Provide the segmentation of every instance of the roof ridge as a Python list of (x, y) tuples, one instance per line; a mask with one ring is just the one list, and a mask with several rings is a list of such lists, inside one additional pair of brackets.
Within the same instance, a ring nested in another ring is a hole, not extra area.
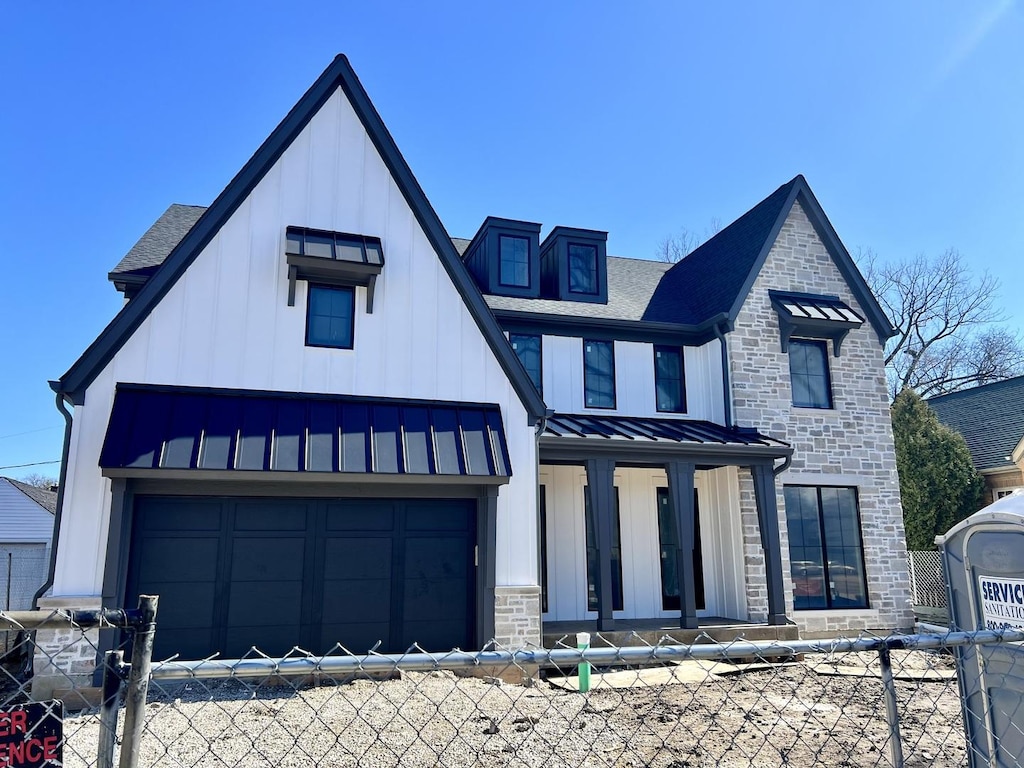
[(984, 389), (987, 390), (994, 387), (1012, 384), (1024, 384), (1024, 375), (1010, 377), (964, 389), (933, 396), (925, 399), (928, 403), (960, 397), (965, 397)]

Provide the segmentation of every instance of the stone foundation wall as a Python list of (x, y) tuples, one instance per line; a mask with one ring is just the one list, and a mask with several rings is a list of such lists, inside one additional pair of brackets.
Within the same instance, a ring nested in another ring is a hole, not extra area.
[[(64, 628), (36, 630), (33, 657), (32, 697), (36, 700), (52, 699), (56, 691), (91, 688), (93, 684), (93, 673), (97, 666), (97, 650), (99, 643), (99, 629), (81, 630), (69, 627)], [(43, 598), (38, 601), (39, 611), (46, 612), (61, 609), (94, 610), (101, 607), (100, 597), (59, 597), (55, 598)]]
[(512, 649), (518, 649), (529, 645), (541, 646), (541, 591), (539, 586), (498, 586), (495, 590), (495, 638), (500, 645)]

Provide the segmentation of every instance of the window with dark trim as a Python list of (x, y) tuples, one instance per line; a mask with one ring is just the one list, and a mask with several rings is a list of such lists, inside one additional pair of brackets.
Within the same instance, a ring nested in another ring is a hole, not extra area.
[(654, 350), (655, 380), (656, 394), (656, 407), (659, 412), (680, 413), (686, 413), (686, 399), (683, 354), (682, 348), (678, 347), (655, 345)]
[[(599, 611), (600, 555), (597, 543), (596, 524), (591, 507), (589, 489), (584, 486), (587, 586), (587, 611)], [(612, 572), (613, 610), (623, 610), (623, 590), (619, 501), (618, 487), (615, 487), (611, 556), (612, 564)]]
[(599, 293), (598, 276), (598, 250), (596, 246), (576, 243), (568, 243), (569, 292), (592, 295)]
[(857, 493), (855, 488), (786, 485), (784, 489), (791, 571), (794, 587), (794, 608), (798, 610), (819, 609), (868, 608), (866, 581)]
[(826, 341), (808, 340), (790, 340), (789, 345), (789, 359), (793, 406), (801, 407), (828, 409), (833, 408), (832, 391), (828, 362), (828, 350)]
[(353, 348), (354, 323), (354, 289), (350, 287), (329, 286), (310, 284), (308, 293), (306, 334), (305, 345), (310, 346), (349, 349)]
[(584, 357), (584, 405), (588, 408), (599, 408), (614, 409), (616, 405), (614, 353), (614, 341), (596, 341), (583, 339)]
[(530, 287), (530, 243), (528, 238), (508, 235), (500, 235), (498, 239), (499, 247), (499, 281), (501, 285), (516, 287)]
[(509, 340), (514, 351), (528, 373), (538, 392), (543, 392), (542, 383), (542, 339), (541, 335), (523, 334), (509, 334)]
[(548, 573), (546, 495), (546, 485), (539, 485), (539, 494), (540, 542), (540, 572), (542, 613), (548, 613)]
[[(676, 553), (678, 544), (676, 517), (670, 501), (669, 491), (668, 487), (657, 487), (656, 492), (657, 500), (663, 610), (681, 610), (681, 603), (679, 589)], [(695, 608), (705, 609), (705, 597), (700, 520), (697, 489), (694, 489), (694, 519), (693, 582), (695, 594)]]

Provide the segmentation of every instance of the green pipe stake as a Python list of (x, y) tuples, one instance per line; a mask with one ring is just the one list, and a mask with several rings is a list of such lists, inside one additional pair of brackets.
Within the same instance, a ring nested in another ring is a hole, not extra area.
[[(578, 671), (579, 691), (583, 693), (589, 692), (590, 688), (590, 678), (591, 666), (588, 661), (582, 661), (578, 666)], [(577, 646), (579, 650), (584, 651), (590, 649), (590, 634), (585, 632), (577, 633)]]

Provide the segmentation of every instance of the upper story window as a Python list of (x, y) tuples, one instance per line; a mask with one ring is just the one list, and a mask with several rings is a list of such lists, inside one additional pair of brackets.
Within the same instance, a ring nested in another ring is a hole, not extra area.
[(827, 345), (825, 341), (811, 340), (790, 340), (788, 346), (793, 405), (799, 407), (829, 409), (833, 408), (832, 390), (828, 362)]
[(349, 349), (353, 348), (355, 299), (353, 288), (310, 284), (307, 305), (306, 345), (310, 346)]
[(598, 250), (596, 246), (569, 242), (568, 247), (569, 271), (569, 292), (591, 295), (598, 294)]
[(616, 405), (614, 353), (614, 341), (596, 341), (583, 339), (584, 355), (584, 403), (586, 408), (601, 408), (614, 409)]
[(530, 243), (528, 238), (508, 235), (500, 235), (498, 239), (499, 247), (500, 276), (499, 280), (501, 285), (516, 287), (528, 287), (530, 283)]
[(654, 350), (656, 400), (656, 407), (659, 412), (678, 413), (686, 413), (686, 400), (683, 355), (682, 349), (678, 347), (655, 345)]
[(529, 375), (538, 392), (542, 392), (542, 339), (540, 335), (520, 334), (510, 334), (509, 339), (513, 349)]

